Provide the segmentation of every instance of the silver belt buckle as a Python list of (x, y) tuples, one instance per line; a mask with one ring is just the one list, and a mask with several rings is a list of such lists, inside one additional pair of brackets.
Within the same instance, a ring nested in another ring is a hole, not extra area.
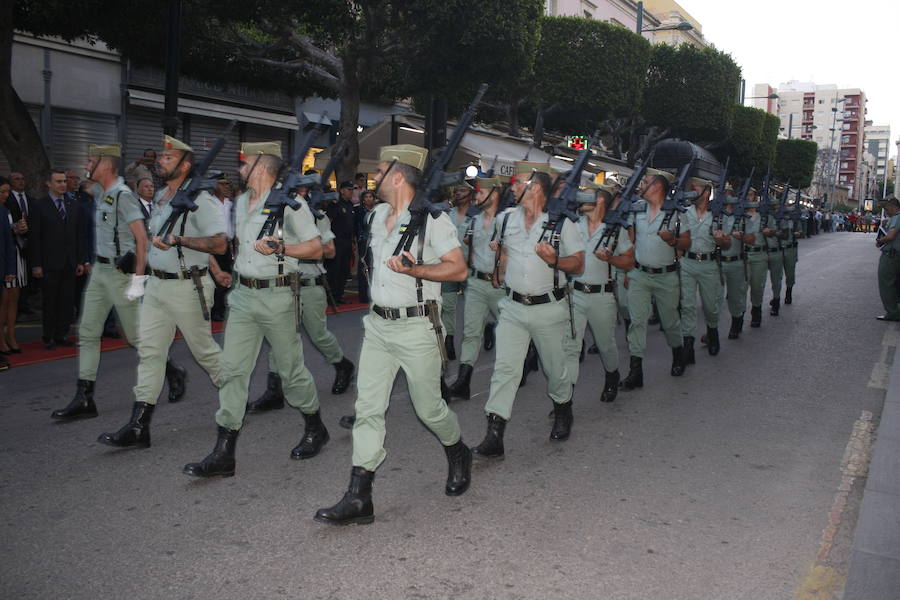
[(527, 295), (523, 295), (522, 298), (522, 303), (525, 305), (531, 305), (532, 301), (531, 296)]

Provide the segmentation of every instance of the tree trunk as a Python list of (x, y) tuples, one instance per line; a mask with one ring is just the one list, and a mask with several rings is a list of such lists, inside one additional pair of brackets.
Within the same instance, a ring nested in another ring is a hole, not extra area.
[(357, 130), (359, 121), (361, 86), (359, 74), (359, 60), (354, 56), (344, 56), (342, 60), (344, 73), (341, 83), (340, 97), (341, 103), (339, 141), (343, 141), (343, 156), (336, 169), (336, 177), (338, 185), (343, 181), (352, 181), (359, 164), (359, 134)]
[(11, 59), (14, 27), (13, 18), (14, 11), (13, 2), (0, 2), (0, 113), (3, 117), (0, 121), (0, 150), (6, 156), (12, 170), (24, 174), (29, 185), (29, 191), (37, 195), (43, 195), (43, 183), (50, 165), (43, 143), (26, 107), (12, 86), (11, 75)]
[(522, 100), (514, 100), (505, 105), (507, 115), (508, 127), (509, 136), (520, 137), (519, 124), (519, 109), (522, 103)]

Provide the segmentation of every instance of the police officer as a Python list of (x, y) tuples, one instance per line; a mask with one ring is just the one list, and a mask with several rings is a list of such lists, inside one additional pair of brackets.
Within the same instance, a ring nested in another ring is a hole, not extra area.
[[(586, 250), (584, 272), (573, 278), (573, 309), (576, 338), (570, 349), (568, 367), (573, 386), (577, 383), (580, 368), (579, 359), (586, 326), (590, 324), (606, 372), (604, 387), (599, 400), (611, 403), (617, 395), (619, 384), (619, 357), (615, 337), (618, 307), (615, 296), (615, 282), (614, 267), (628, 270), (634, 267), (634, 251), (627, 229), (617, 228), (612, 234), (612, 225), (603, 225), (603, 219), (616, 191), (610, 186), (600, 186), (595, 190), (585, 191), (578, 194), (582, 216), (576, 225)], [(606, 229), (610, 227), (610, 236), (605, 237)], [(599, 245), (614, 235), (606, 244)]]
[(876, 238), (876, 245), (881, 251), (878, 266), (878, 283), (881, 300), (885, 310), (885, 314), (877, 317), (878, 320), (891, 321), (900, 321), (900, 304), (898, 304), (898, 279), (900, 279), (900, 228), (900, 201), (895, 197), (891, 197), (886, 200), (885, 211), (889, 217), (887, 224), (884, 228), (886, 232), (884, 235), (879, 234)]
[(298, 260), (316, 260), (322, 256), (320, 233), (305, 201), (298, 197), (301, 205), (297, 211), (284, 206), (283, 219), (275, 224), (274, 235), (258, 238), (273, 213), (266, 205), (282, 163), (280, 141), (242, 144), (240, 173), (248, 188), (235, 201), (235, 236), (239, 249), (235, 262), (234, 287), (231, 293), (222, 360), (222, 373), (217, 414), (218, 436), (213, 452), (199, 462), (187, 464), (182, 471), (196, 477), (233, 476), (235, 471), (235, 444), (244, 419), (249, 382), (264, 337), (269, 340), (287, 400), (303, 414), (305, 429), (301, 442), (290, 452), (293, 459), (307, 459), (316, 456), (330, 437), (321, 419), (315, 381), (303, 362), (303, 350), (296, 329), (302, 295), (297, 287)]
[[(455, 341), (458, 299), (466, 291), (466, 281), (462, 282), (444, 282), (441, 287), (442, 293), (442, 307), (441, 318), (445, 328), (445, 342), (446, 352), (449, 360), (456, 360)], [(451, 200), (453, 208), (448, 213), (457, 230), (458, 239), (463, 242), (469, 225), (468, 209), (474, 190), (472, 186), (464, 182), (451, 189)], [(462, 249), (464, 257), (468, 262), (469, 245), (463, 244)]]
[[(173, 211), (170, 201), (191, 173), (196, 160), (191, 146), (165, 135), (163, 150), (158, 160), (166, 185), (156, 193), (150, 226), (154, 235), (148, 257), (150, 277), (147, 281), (140, 313), (139, 361), (137, 382), (133, 390), (135, 398), (131, 420), (116, 432), (102, 434), (97, 441), (112, 446), (150, 446), (150, 422), (163, 382), (168, 352), (178, 328), (195, 358), (208, 373), (214, 385), (219, 386), (221, 349), (212, 336), (206, 308), (212, 304), (214, 285), (207, 273), (212, 254), (221, 254), (227, 247), (224, 219), (217, 200), (204, 190), (194, 200), (198, 209), (178, 217), (171, 234), (163, 238), (158, 235)], [(139, 280), (135, 285), (143, 286), (144, 282)]]
[(502, 186), (498, 178), (481, 177), (475, 180), (474, 201), (479, 211), (476, 215), (468, 217), (463, 238), (469, 275), (465, 288), (466, 298), (464, 308), (464, 327), (459, 369), (456, 381), (449, 388), (450, 399), (468, 400), (470, 396), (470, 383), (474, 365), (478, 358), (489, 313), (498, 319), (500, 302), (506, 293), (492, 284), (496, 252), (490, 245), (497, 233), (497, 214)]
[(663, 227), (667, 217), (662, 208), (670, 186), (675, 183), (675, 176), (665, 171), (648, 168), (642, 182), (641, 195), (643, 200), (635, 203), (633, 220), (634, 226), (635, 268), (629, 271), (628, 305), (631, 319), (627, 337), (631, 357), (629, 373), (622, 383), (622, 389), (629, 390), (643, 386), (642, 360), (646, 344), (647, 326), (651, 311), (651, 299), (655, 300), (668, 345), (672, 348), (673, 359), (670, 373), (673, 377), (683, 375), (685, 368), (685, 356), (682, 338), (682, 330), (678, 308), (680, 293), (676, 250), (687, 251), (691, 245), (691, 232), (683, 228), (679, 231), (679, 217), (676, 213), (669, 219), (668, 227)]
[[(93, 396), (101, 349), (101, 338), (105, 321), (111, 309), (115, 308), (128, 343), (137, 348), (140, 297), (143, 293), (148, 244), (144, 218), (139, 201), (118, 174), (121, 161), (121, 148), (119, 144), (105, 145), (93, 145), (88, 146), (88, 161), (86, 168), (89, 180), (95, 182), (94, 220), (95, 266), (84, 265), (90, 276), (86, 289), (79, 329), (79, 373), (75, 396), (65, 408), (54, 411), (52, 417), (59, 420), (67, 420), (97, 417), (97, 411)], [(169, 400), (176, 401), (184, 394), (184, 369), (167, 362), (166, 370), (169, 381)], [(125, 268), (134, 273), (128, 276), (116, 265), (124, 257), (130, 257), (130, 268)]]
[(375, 471), (384, 459), (385, 416), (397, 371), (403, 368), (416, 414), (444, 446), (448, 462), (448, 475), (444, 491), (449, 495), (459, 495), (469, 489), (472, 451), (462, 442), (458, 419), (440, 395), (441, 357), (434, 323), (439, 314), (440, 281), (461, 281), (466, 277), (465, 264), (454, 224), (445, 213), (433, 218), (426, 214), (422, 226), (416, 229), (411, 251), (403, 251), (401, 256), (392, 254), (411, 223), (410, 205), (427, 159), (428, 150), (411, 144), (382, 147), (375, 179), (380, 186), (380, 195), (386, 202), (375, 207), (370, 228), (370, 243), (373, 257), (370, 274), (371, 311), (363, 320), (365, 331), (359, 363), (355, 423), (353, 427), (353, 466), (349, 489), (336, 505), (318, 510), (314, 519), (327, 524), (340, 525), (371, 523), (374, 519), (371, 489)]
[(555, 244), (547, 240), (553, 232), (544, 231), (549, 215), (543, 210), (552, 192), (550, 165), (546, 163), (517, 161), (513, 192), (521, 200), (519, 205), (505, 212), (499, 225), (503, 233), (500, 263), (495, 278), (495, 284), (505, 283), (508, 295), (499, 302), (500, 316), (496, 330), (497, 340), (495, 366), (492, 374), (489, 398), (485, 406), (487, 429), (484, 439), (473, 451), (477, 456), (494, 459), (504, 457), (503, 437), (523, 372), (523, 367), (529, 342), (533, 341), (541, 358), (548, 382), (548, 393), (554, 404), (554, 421), (550, 436), (551, 440), (564, 440), (569, 437), (573, 420), (572, 411), (573, 386), (566, 364), (572, 341), (566, 298), (565, 274), (578, 274), (584, 270), (584, 245), (573, 222), (564, 219)]

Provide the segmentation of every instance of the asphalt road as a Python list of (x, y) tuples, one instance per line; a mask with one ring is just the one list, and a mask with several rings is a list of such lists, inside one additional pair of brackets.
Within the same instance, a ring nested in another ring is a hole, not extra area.
[[(74, 359), (15, 369), (0, 375), (0, 507), (0, 598), (217, 598), (445, 598), (490, 599), (547, 598), (766, 600), (792, 597), (816, 559), (841, 480), (841, 461), (855, 422), (865, 410), (879, 416), (885, 391), (867, 387), (886, 325), (872, 318), (881, 311), (875, 281), (876, 254), (869, 234), (820, 235), (801, 244), (794, 304), (736, 341), (725, 340), (727, 313), (722, 317), (722, 353), (714, 359), (698, 348), (698, 364), (680, 379), (668, 376), (670, 353), (658, 328), (651, 328), (643, 391), (621, 394), (613, 405), (597, 402), (604, 374), (597, 357), (589, 355), (576, 394), (574, 431), (567, 443), (550, 442), (544, 379), (534, 375), (520, 394), (506, 435), (506, 461), (476, 465), (471, 490), (458, 499), (444, 496), (445, 459), (440, 445), (416, 419), (400, 376), (388, 417), (387, 458), (375, 477), (375, 525), (344, 528), (327, 527), (311, 520), (316, 508), (337, 502), (350, 479), (350, 433), (336, 426), (338, 416), (351, 412), (355, 388), (340, 398), (329, 395), (333, 370), (307, 342), (307, 363), (315, 374), (331, 440), (319, 457), (308, 461), (290, 461), (289, 452), (302, 433), (302, 418), (293, 410), (248, 417), (238, 443), (237, 477), (203, 482), (180, 474), (183, 464), (204, 457), (214, 444), (216, 393), (181, 341), (172, 352), (190, 371), (188, 398), (179, 404), (161, 403), (156, 413), (150, 450), (115, 451), (94, 441), (101, 432), (117, 429), (129, 417), (137, 356), (130, 350), (104, 353), (96, 394), (101, 417), (72, 424), (53, 424), (48, 413), (69, 401), (75, 384)], [(478, 444), (485, 430), (483, 411), (493, 358), (489, 352), (479, 361), (473, 383), (477, 395), (467, 403), (454, 403), (467, 443)], [(353, 361), (359, 356), (359, 311), (330, 318), (331, 325)], [(834, 561), (849, 546), (854, 504), (852, 493), (833, 544)], [(251, 391), (253, 398), (265, 387), (265, 362), (260, 362)], [(621, 326), (617, 335), (624, 360), (628, 358)]]

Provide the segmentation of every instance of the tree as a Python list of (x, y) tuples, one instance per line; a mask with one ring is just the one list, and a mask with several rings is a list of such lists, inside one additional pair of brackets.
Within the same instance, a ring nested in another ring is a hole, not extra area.
[(731, 132), (736, 104), (736, 96), (741, 77), (741, 69), (728, 54), (711, 47), (699, 48), (683, 42), (678, 48), (663, 44), (652, 46), (646, 89), (644, 95), (644, 114), (649, 124), (670, 128), (675, 136), (701, 144), (716, 142), (726, 139)]
[(711, 149), (723, 163), (726, 157), (730, 157), (729, 173), (735, 176), (744, 177), (749, 176), (751, 169), (755, 169), (756, 176), (762, 177), (774, 156), (778, 127), (778, 118), (762, 110), (738, 105), (734, 109), (734, 115), (731, 133), (725, 141)]
[(810, 186), (814, 171), (818, 147), (815, 142), (799, 139), (782, 139), (777, 141), (775, 164), (773, 170), (773, 174), (776, 180), (783, 181), (789, 181), (792, 187), (803, 189)]

